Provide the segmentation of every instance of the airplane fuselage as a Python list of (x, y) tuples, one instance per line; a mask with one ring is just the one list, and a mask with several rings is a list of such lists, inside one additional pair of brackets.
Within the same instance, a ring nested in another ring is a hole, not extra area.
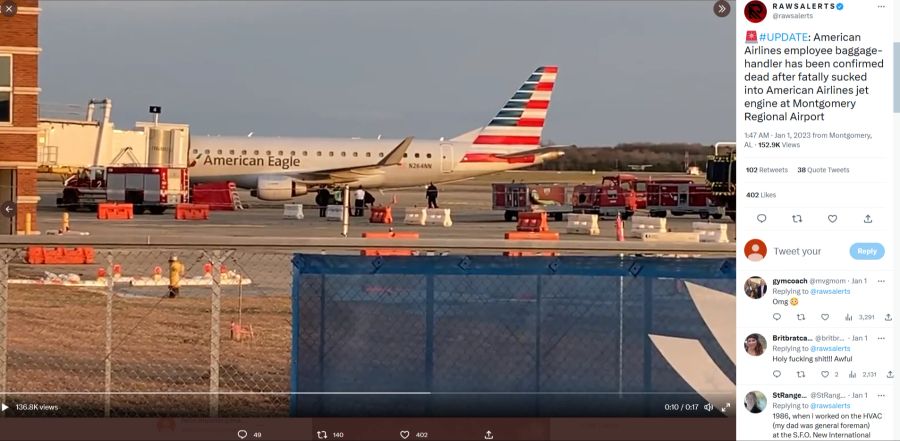
[[(191, 177), (193, 182), (232, 181), (241, 188), (255, 188), (259, 176), (289, 176), (300, 182), (315, 181), (315, 172), (339, 167), (364, 167), (380, 160), (402, 141), (398, 139), (283, 138), (211, 137), (194, 137), (191, 144), (190, 157), (193, 162)], [(540, 155), (513, 159), (502, 159), (501, 155), (528, 150), (534, 146), (474, 146), (469, 142), (414, 139), (400, 164), (364, 172), (349, 171), (339, 175), (343, 177), (336, 184), (359, 185), (374, 189), (398, 188), (454, 181), (538, 164), (545, 160)]]

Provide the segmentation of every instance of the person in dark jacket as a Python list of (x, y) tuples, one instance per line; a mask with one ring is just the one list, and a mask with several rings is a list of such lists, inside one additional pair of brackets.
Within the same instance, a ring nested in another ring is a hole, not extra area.
[(374, 208), (375, 206), (375, 198), (370, 192), (366, 191), (364, 197), (364, 201), (366, 206), (370, 208)]
[(436, 186), (432, 183), (430, 183), (426, 191), (426, 197), (428, 204), (428, 208), (439, 208), (437, 202), (438, 194), (438, 190)]
[(319, 207), (319, 213), (320, 217), (325, 217), (326, 213), (327, 205), (329, 204), (331, 196), (330, 192), (327, 190), (325, 186), (321, 186), (317, 193), (315, 200), (316, 203)]

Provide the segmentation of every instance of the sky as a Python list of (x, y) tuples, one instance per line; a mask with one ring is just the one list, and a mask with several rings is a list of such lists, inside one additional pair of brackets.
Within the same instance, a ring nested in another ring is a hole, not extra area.
[(84, 106), (90, 98), (112, 98), (112, 119), (120, 129), (148, 119), (147, 107), (155, 104), (163, 107), (161, 121), (191, 124), (192, 135), (310, 136), (363, 137), (451, 137), (486, 124), (537, 65), (559, 65), (559, 73), (543, 136), (556, 144), (607, 145), (628, 142), (697, 142), (706, 144), (735, 138), (735, 83), (734, 14), (724, 19), (713, 15), (711, 1), (459, 1), (337, 2), (281, 1), (43, 1), (40, 22), (40, 76), (42, 114), (49, 116), (68, 105)]

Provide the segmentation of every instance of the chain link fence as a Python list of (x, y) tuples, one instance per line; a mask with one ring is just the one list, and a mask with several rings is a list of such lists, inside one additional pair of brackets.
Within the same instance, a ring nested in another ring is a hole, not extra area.
[[(516, 258), (477, 256), (378, 257), (306, 254), (246, 247), (230, 249), (170, 246), (95, 248), (92, 264), (30, 265), (25, 247), (0, 248), (0, 400), (14, 409), (24, 405), (31, 410), (7, 415), (23, 416), (135, 417), (363, 415), (562, 415), (623, 413), (627, 409), (647, 410), (642, 399), (628, 399), (630, 392), (694, 392), (650, 345), (647, 332), (699, 339), (726, 374), (734, 379), (734, 367), (718, 347), (683, 287), (686, 279), (734, 295), (733, 260), (717, 258), (564, 257)], [(172, 255), (185, 266), (178, 297), (167, 296)], [(612, 394), (600, 400), (597, 396), (532, 395), (533, 391), (550, 392), (592, 391)]]
[(687, 291), (686, 280), (724, 293), (734, 295), (734, 259), (687, 259), (619, 257), (563, 257), (511, 258), (492, 256), (448, 256), (421, 258), (366, 258), (343, 256), (299, 255), (294, 258), (296, 279), (293, 296), (300, 315), (295, 317), (293, 375), (292, 414), (306, 416), (364, 415), (369, 416), (613, 416), (666, 415), (663, 404), (688, 399), (701, 405), (706, 403), (654, 348), (648, 335), (655, 334), (698, 340), (715, 363), (734, 382), (736, 368), (710, 332)]

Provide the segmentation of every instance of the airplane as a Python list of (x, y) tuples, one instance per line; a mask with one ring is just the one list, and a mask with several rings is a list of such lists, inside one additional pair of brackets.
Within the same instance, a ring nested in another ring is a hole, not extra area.
[(400, 139), (243, 137), (192, 137), (189, 149), (192, 158), (190, 175), (193, 182), (210, 182), (233, 181), (237, 187), (250, 189), (253, 196), (266, 201), (284, 201), (306, 194), (315, 186), (360, 186), (367, 189), (403, 188), (458, 181), (503, 171), (528, 167), (558, 158), (565, 153), (558, 146), (541, 147), (541, 136), (558, 70), (558, 66), (542, 66), (535, 70), (487, 125), (450, 139), (422, 140), (411, 137)]

